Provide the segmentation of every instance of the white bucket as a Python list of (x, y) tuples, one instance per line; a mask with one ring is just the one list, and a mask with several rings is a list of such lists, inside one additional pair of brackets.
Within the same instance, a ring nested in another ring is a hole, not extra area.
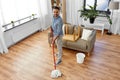
[(77, 63), (83, 63), (84, 62), (85, 54), (81, 53), (77, 53), (76, 55), (77, 61)]

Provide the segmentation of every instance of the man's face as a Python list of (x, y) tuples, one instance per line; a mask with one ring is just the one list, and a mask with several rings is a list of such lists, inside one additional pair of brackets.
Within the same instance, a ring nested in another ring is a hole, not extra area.
[(53, 15), (54, 17), (58, 17), (59, 15), (59, 10), (57, 9), (53, 9)]

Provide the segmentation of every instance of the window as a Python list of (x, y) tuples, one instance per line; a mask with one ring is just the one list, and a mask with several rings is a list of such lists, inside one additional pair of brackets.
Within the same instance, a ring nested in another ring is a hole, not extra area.
[(38, 12), (38, 5), (37, 0), (0, 0), (0, 9), (1, 11), (0, 16), (2, 16), (2, 25), (4, 25), (10, 23), (11, 21), (15, 21), (18, 20), (22, 18), (24, 18), (32, 14), (37, 14)]
[(85, 10), (89, 10), (89, 9), (88, 5), (93, 6), (97, 5), (95, 8), (95, 10), (98, 10), (100, 12), (105, 12), (109, 13), (108, 5), (109, 5), (110, 0), (84, 0), (84, 8)]

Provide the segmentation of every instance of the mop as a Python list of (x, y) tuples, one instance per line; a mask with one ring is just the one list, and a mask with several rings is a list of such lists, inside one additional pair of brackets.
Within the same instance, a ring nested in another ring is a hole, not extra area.
[(62, 75), (61, 71), (56, 69), (56, 61), (54, 51), (54, 45), (52, 45), (52, 51), (54, 64), (54, 70), (52, 70), (51, 75), (52, 78), (57, 78), (62, 76)]

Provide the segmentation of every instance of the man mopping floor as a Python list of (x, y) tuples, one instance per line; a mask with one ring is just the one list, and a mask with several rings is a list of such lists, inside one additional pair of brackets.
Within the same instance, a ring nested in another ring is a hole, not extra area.
[[(61, 72), (58, 70), (56, 70), (56, 65), (60, 64), (62, 61), (62, 41), (63, 33), (62, 29), (63, 23), (62, 19), (59, 15), (60, 11), (60, 8), (56, 6), (54, 6), (53, 9), (53, 16), (51, 29), (52, 41), (52, 49), (53, 53), (54, 65), (54, 69), (51, 73), (51, 77), (54, 78), (60, 77), (61, 76)], [(57, 62), (55, 59), (54, 49), (54, 45), (56, 42), (58, 52), (57, 52), (56, 56), (57, 54), (56, 58), (57, 56)]]
[(53, 16), (51, 30), (52, 40), (52, 44), (53, 46), (56, 42), (58, 52), (57, 52), (56, 56), (57, 54), (57, 58), (56, 65), (60, 64), (62, 61), (62, 41), (63, 33), (62, 29), (63, 23), (62, 19), (59, 15), (60, 11), (59, 7), (54, 6), (53, 9)]

